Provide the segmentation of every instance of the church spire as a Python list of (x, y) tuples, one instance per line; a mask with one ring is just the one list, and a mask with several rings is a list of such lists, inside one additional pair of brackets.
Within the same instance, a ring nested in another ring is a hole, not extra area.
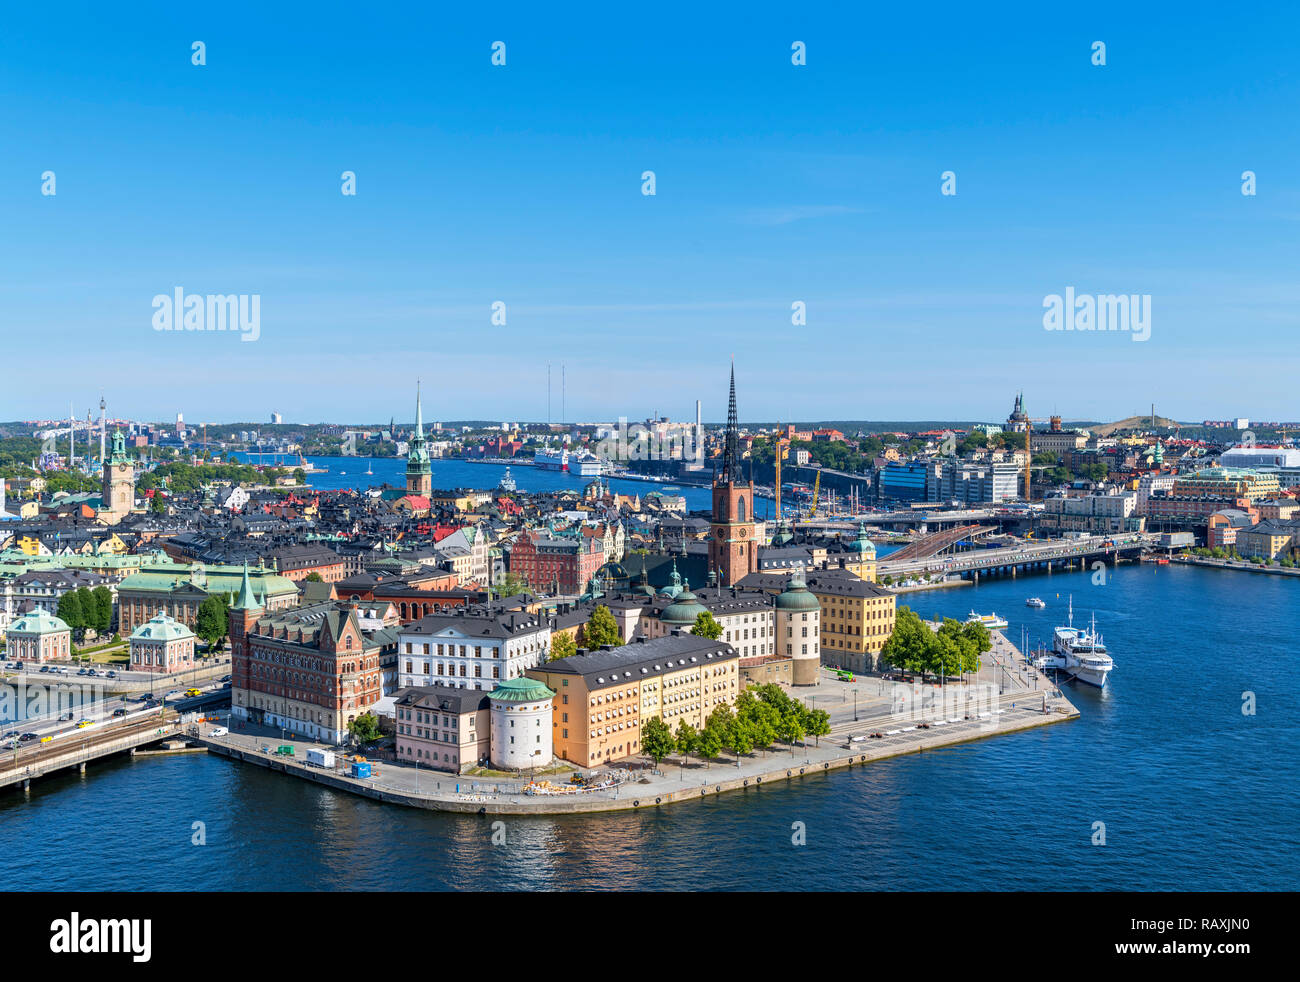
[(720, 479), (722, 483), (738, 482), (741, 478), (739, 459), (739, 441), (735, 386), (734, 361), (733, 357), (731, 368), (728, 409), (722, 473)]

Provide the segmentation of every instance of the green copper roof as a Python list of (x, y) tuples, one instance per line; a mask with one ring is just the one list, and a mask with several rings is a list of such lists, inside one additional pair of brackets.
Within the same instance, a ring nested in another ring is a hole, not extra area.
[(159, 641), (164, 641), (182, 640), (195, 637), (193, 633), (188, 627), (161, 612), (150, 620), (140, 625), (131, 635), (132, 639)]
[(540, 681), (524, 676), (503, 682), (488, 694), (489, 699), (498, 702), (532, 702), (552, 699), (557, 694)]
[(16, 619), (7, 629), (7, 633), (36, 634), (42, 635), (62, 632), (71, 630), (64, 621), (42, 609), (38, 609)]
[(876, 550), (874, 545), (867, 536), (865, 523), (860, 523), (857, 538), (850, 548), (850, 551), (854, 551), (869, 557), (874, 558), (876, 554)]
[(775, 600), (776, 609), (797, 612), (804, 611), (808, 612), (820, 610), (820, 604), (815, 595), (808, 591), (803, 571), (796, 569), (792, 573), (784, 591)]
[(686, 589), (677, 595), (673, 603), (664, 609), (660, 616), (661, 622), (677, 626), (693, 626), (699, 613), (707, 612), (707, 608), (700, 604), (696, 595), (691, 592), (688, 583)]

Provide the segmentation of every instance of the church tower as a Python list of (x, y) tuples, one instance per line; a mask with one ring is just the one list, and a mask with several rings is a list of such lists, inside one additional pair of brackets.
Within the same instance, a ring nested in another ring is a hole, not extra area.
[(406, 472), (406, 488), (408, 493), (425, 496), (429, 496), (432, 490), (430, 458), (426, 448), (422, 422), (422, 410), (419, 385), (417, 382), (417, 409), (415, 430), (410, 442)]
[(103, 463), (102, 497), (102, 507), (97, 517), (107, 524), (116, 524), (130, 512), (134, 505), (134, 469), (126, 454), (123, 433), (118, 429), (114, 433), (111, 457)]
[(757, 544), (755, 540), (753, 518), (753, 480), (746, 482), (742, 480), (733, 364), (731, 372), (728, 415), (722, 465), (713, 482), (711, 531), (709, 549), (709, 569), (718, 574), (719, 586), (729, 587), (758, 568)]

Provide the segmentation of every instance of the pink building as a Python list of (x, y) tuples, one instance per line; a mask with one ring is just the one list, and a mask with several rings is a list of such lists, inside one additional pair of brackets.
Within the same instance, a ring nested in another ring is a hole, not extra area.
[(181, 671), (194, 667), (195, 647), (195, 635), (187, 626), (161, 612), (137, 628), (129, 638), (130, 670), (160, 673), (169, 673)]

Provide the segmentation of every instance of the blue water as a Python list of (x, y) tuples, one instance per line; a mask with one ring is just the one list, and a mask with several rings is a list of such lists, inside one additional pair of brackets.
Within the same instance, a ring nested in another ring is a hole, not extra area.
[[(1074, 593), (1076, 620), (1095, 614), (1117, 664), (1107, 690), (1068, 689), (1083, 717), (1077, 721), (871, 765), (858, 769), (652, 811), (557, 818), (505, 819), (506, 844), (491, 845), (492, 819), (431, 814), (373, 803), (207, 755), (118, 761), (35, 783), (29, 798), (14, 790), (0, 794), (0, 889), (440, 889), (469, 888), (702, 889), (1293, 890), (1300, 887), (1296, 866), (1297, 692), (1288, 674), (1300, 604), (1300, 584), (1282, 578), (1190, 568), (1123, 565), (1100, 587), (1085, 573), (990, 581), (977, 587), (908, 595), (902, 599), (926, 615), (997, 611), (1012, 622), (1007, 634), (1018, 641), (1022, 624), (1043, 639), (1063, 617), (1067, 593)], [(791, 845), (793, 822), (806, 823), (807, 846)], [(1256, 693), (1257, 716), (1240, 712), (1245, 690)], [(190, 845), (195, 821), (205, 823), (207, 845)], [(1090, 844), (1097, 821), (1106, 823), (1106, 845)], [(1045, 612), (1023, 607), (1029, 594), (1049, 601)]]

